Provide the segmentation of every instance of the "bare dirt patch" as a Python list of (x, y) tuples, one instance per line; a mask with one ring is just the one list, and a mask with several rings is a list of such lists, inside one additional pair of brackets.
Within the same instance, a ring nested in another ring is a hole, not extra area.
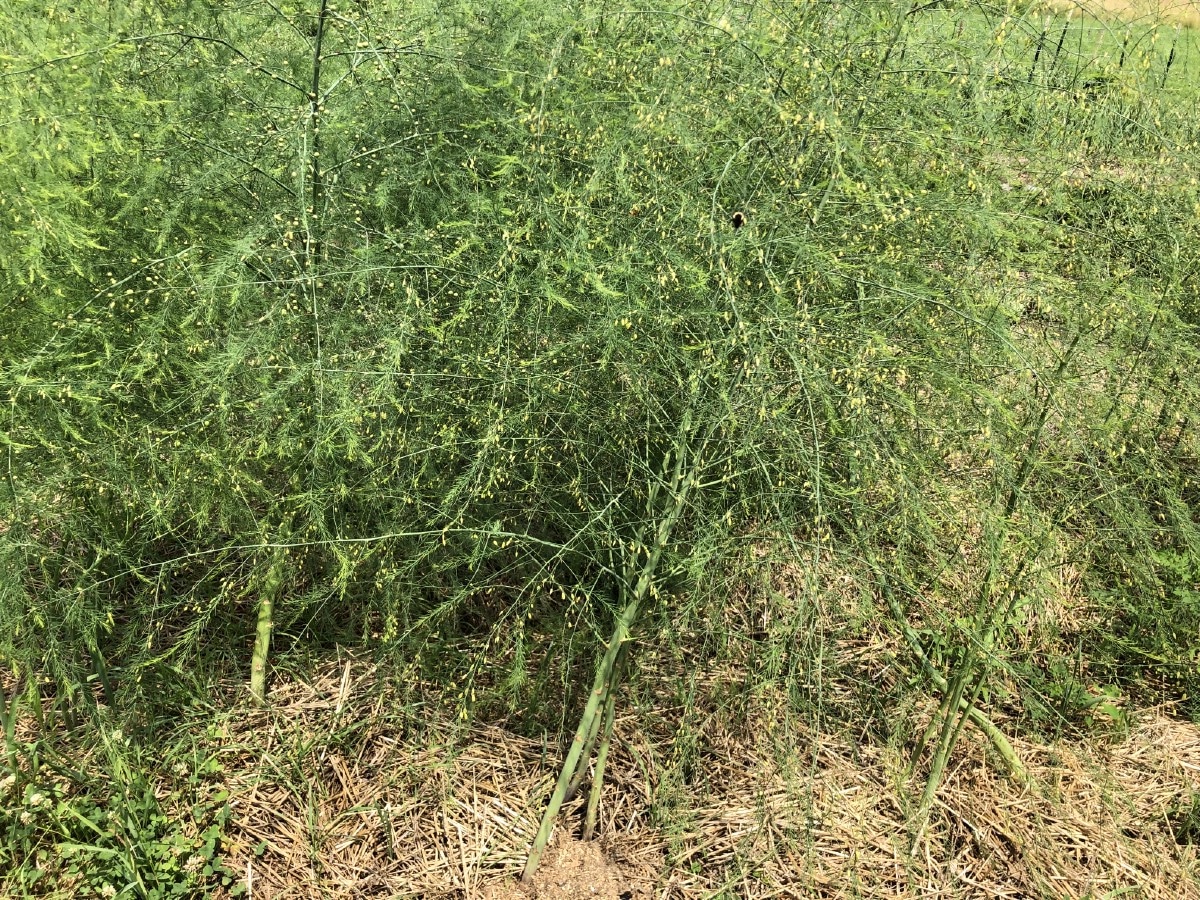
[(604, 856), (597, 843), (578, 841), (560, 828), (553, 845), (544, 857), (532, 884), (527, 887), (516, 882), (488, 886), (480, 895), (481, 900), (628, 900), (649, 896), (619, 865)]

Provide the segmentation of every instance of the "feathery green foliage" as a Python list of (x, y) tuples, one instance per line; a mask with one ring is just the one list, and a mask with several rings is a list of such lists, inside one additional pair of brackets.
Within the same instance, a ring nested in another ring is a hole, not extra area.
[[(799, 716), (828, 716), (820, 680), (832, 677), (818, 622), (854, 623), (820, 587), (831, 568), (862, 584), (866, 606), (915, 638), (913, 673), (946, 693), (945, 755), (959, 714), (977, 720), (998, 695), (1041, 728), (1079, 726), (1115, 693), (1170, 696), (1197, 709), (1200, 611), (1198, 92), (1200, 48), (1187, 30), (1059, 18), (1021, 4), (666, 4), (621, 12), (599, 4), (363, 2), (58, 4), (0, 3), (0, 299), (6, 318), (0, 356), (6, 507), (0, 514), (0, 655), (49, 725), (110, 707), (153, 728), (184, 694), (215, 675), (248, 671), (259, 601), (272, 602), (274, 649), (361, 644), (392, 652), (470, 707), (526, 712), (513, 727), (557, 729), (579, 704), (637, 574), (649, 572), (634, 643), (686, 640), (715, 654), (748, 637), (723, 631), (729, 603), (749, 604), (738, 616), (788, 624), (764, 636), (764, 677), (788, 680)], [(728, 590), (735, 573), (787, 566), (806, 572), (802, 597)], [(686, 457), (691, 487), (678, 510), (670, 472)], [(1065, 583), (1085, 608), (1057, 615)]]

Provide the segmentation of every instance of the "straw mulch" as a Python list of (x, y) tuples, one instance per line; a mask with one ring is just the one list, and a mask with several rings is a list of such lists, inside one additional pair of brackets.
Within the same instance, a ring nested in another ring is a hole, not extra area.
[(1149, 710), (1122, 743), (1092, 746), (1014, 742), (1039, 786), (1025, 792), (999, 775), (975, 732), (964, 732), (926, 833), (912, 850), (907, 818), (921, 785), (902, 782), (906, 759), (898, 750), (859, 743), (847, 736), (791, 732), (792, 753), (780, 753), (767, 722), (751, 736), (702, 728), (697, 764), (685, 779), (671, 766), (673, 734), (657, 734), (631, 715), (620, 720), (605, 789), (599, 846), (576, 841), (582, 799), (567, 809), (535, 885), (525, 891), (515, 884), (561, 759), (559, 748), (493, 728), (391, 714), (386, 683), (370, 664), (350, 657), (306, 683), (277, 683), (269, 709), (246, 711), (229, 721), (220, 744), (233, 793), (234, 839), (226, 861), (248, 881), (250, 898), (464, 897), (616, 898), (916, 897), (1079, 898), (1125, 895), (1147, 898), (1200, 898), (1200, 864), (1195, 846), (1178, 842), (1173, 823), (1200, 791), (1200, 728)]

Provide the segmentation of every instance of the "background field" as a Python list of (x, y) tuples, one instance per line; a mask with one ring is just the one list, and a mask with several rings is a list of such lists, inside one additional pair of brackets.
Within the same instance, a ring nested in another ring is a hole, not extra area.
[(533, 895), (588, 888), (615, 896), (1197, 896), (1200, 814), (1200, 40), (1189, 13), (970, 2), (694, 3), (623, 9), (587, 2), (56, 3), (0, 1), (0, 372), (5, 506), (0, 512), (0, 725), (5, 730), (0, 883), (9, 896), (504, 896), (536, 846), (541, 815), (578, 773)]
[(1091, 0), (1091, 2), (1066, 2), (1053, 4), (1050, 8), (1063, 13), (1071, 11), (1117, 18), (1126, 22), (1164, 22), (1193, 28), (1200, 24), (1200, 5), (1194, 0)]

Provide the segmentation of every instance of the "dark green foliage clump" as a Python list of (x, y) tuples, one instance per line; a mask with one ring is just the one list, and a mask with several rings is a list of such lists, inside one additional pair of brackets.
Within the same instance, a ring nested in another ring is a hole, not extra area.
[[(223, 836), (231, 814), (227, 793), (212, 784), (221, 767), (212, 757), (192, 761), (192, 767), (181, 760), (147, 759), (117, 729), (102, 742), (97, 777), (90, 778), (52, 761), (17, 784), (9, 777), (0, 790), (0, 860), (6, 890), (24, 896), (54, 895), (66, 890), (77, 896), (113, 897), (123, 893), (150, 900), (196, 896), (220, 885), (233, 888), (234, 876), (221, 861)], [(148, 781), (147, 769), (161, 782), (158, 787)]]

